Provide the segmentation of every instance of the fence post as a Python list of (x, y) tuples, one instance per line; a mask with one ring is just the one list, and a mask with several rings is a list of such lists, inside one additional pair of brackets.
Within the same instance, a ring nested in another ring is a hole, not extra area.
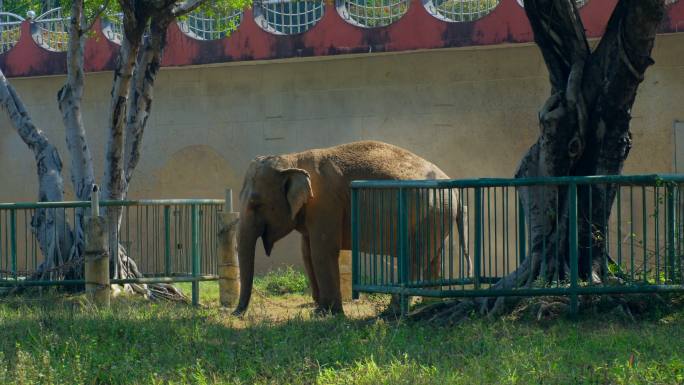
[(398, 207), (399, 221), (399, 271), (401, 291), (400, 298), (400, 309), (402, 317), (408, 315), (409, 305), (409, 297), (405, 292), (409, 279), (408, 239), (409, 229), (407, 206), (407, 198), (406, 189), (400, 186), (399, 193), (399, 203)]
[(352, 188), (351, 193), (351, 217), (352, 251), (352, 299), (359, 299), (359, 291), (355, 290), (355, 288), (360, 282), (359, 260), (360, 256), (359, 243), (359, 224), (358, 220), (359, 190)]
[(219, 285), (219, 297), (220, 305), (224, 307), (234, 307), (237, 303), (240, 289), (239, 276), (239, 266), (236, 247), (237, 245), (236, 238), (239, 220), (239, 213), (233, 212), (232, 197), (232, 190), (228, 189), (226, 192), (226, 198), (223, 212), (218, 212), (219, 231), (218, 235), (219, 245), (219, 258), (218, 263)]
[(579, 306), (577, 290), (578, 286), (578, 252), (579, 248), (578, 241), (578, 221), (577, 198), (577, 186), (574, 182), (569, 185), (569, 209), (569, 242), (570, 264), (570, 284), (571, 288), (570, 303), (570, 309), (572, 316), (577, 315)]
[(17, 274), (17, 243), (16, 214), (16, 210), (12, 209), (10, 211), (10, 247), (11, 269), (15, 279), (18, 279)]
[(199, 282), (197, 279), (200, 274), (200, 263), (199, 240), (199, 219), (198, 204), (191, 204), (191, 246), (192, 268), (192, 276), (195, 278), (192, 282), (192, 304), (196, 306), (199, 305)]
[(522, 264), (522, 263), (526, 257), (526, 233), (525, 229), (526, 225), (524, 208), (521, 200), (518, 198), (518, 232), (519, 246), (518, 265)]
[[(464, 246), (463, 247), (466, 252), (468, 256), (470, 256), (470, 252), (469, 235), (469, 215), (468, 206), (462, 204), (462, 217), (463, 239), (461, 241)], [(471, 264), (472, 261), (465, 261), (466, 266), (469, 270), (463, 270), (466, 276), (470, 275), (472, 271), (470, 271), (473, 267)], [(464, 254), (462, 258), (467, 258)], [(460, 264), (463, 265), (463, 259)]]
[(85, 268), (86, 294), (97, 306), (110, 307), (110, 286), (109, 265), (107, 219), (100, 215), (98, 189), (97, 185), (94, 185), (91, 195), (91, 215), (85, 219)]
[(667, 237), (668, 241), (667, 260), (667, 278), (672, 284), (675, 280), (675, 229), (675, 217), (674, 198), (675, 190), (672, 184), (668, 183), (666, 191), (667, 193)]
[(164, 227), (164, 269), (166, 278), (171, 276), (171, 249), (170, 210), (170, 206), (165, 204), (163, 213)]
[(482, 235), (483, 227), (483, 219), (484, 211), (483, 213), (482, 191), (481, 187), (476, 187), (475, 192), (475, 227), (474, 262), (473, 260), (474, 270), (473, 275), (474, 287), (476, 290), (480, 289), (482, 252), (483, 234)]

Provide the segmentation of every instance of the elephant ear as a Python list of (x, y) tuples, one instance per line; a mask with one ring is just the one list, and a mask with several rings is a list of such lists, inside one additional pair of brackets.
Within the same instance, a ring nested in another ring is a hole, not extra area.
[(292, 220), (293, 220), (307, 201), (314, 197), (311, 185), (310, 176), (308, 172), (302, 169), (294, 168), (283, 170), (282, 172), (285, 177), (284, 185), (284, 189), (290, 208)]

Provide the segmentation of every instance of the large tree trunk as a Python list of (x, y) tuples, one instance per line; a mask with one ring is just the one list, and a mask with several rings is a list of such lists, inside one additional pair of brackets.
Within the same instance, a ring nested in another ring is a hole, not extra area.
[[(574, 0), (526, 0), (525, 9), (550, 73), (552, 94), (540, 113), (540, 137), (524, 157), (515, 177), (610, 175), (620, 174), (631, 147), (630, 112), (636, 96), (638, 86), (643, 80), (645, 71), (653, 62), (650, 56), (658, 27), (665, 13), (664, 0), (620, 0), (612, 15), (603, 38), (595, 51), (590, 52)], [(525, 212), (530, 221), (531, 237), (530, 257), (522, 267), (525, 271), (527, 285), (540, 278), (545, 282), (565, 277), (569, 263), (567, 218), (557, 219), (556, 215), (567, 216), (567, 192), (554, 187), (521, 188), (521, 198)], [(597, 185), (579, 188), (579, 200), (580, 278), (600, 282), (607, 273), (608, 256), (603, 243), (606, 238), (607, 222), (616, 193), (616, 185)]]
[[(57, 98), (65, 129), (67, 146), (71, 159), (71, 179), (75, 195), (77, 200), (86, 201), (90, 199), (93, 184), (95, 184), (92, 157), (86, 138), (86, 133), (82, 117), (81, 109), (84, 84), (84, 51), (86, 38), (87, 26), (84, 10), (84, 1), (72, 1), (71, 14), (69, 25), (69, 37), (67, 55), (67, 77), (66, 82), (59, 92)], [(84, 232), (83, 228), (85, 213), (85, 209), (77, 208), (75, 214), (73, 229), (73, 246), (69, 256), (71, 260), (82, 256), (84, 249)], [(79, 266), (68, 274), (73, 278), (79, 277), (82, 270)]]
[[(160, 67), (168, 26), (179, 17), (197, 8), (206, 0), (134, 2), (118, 1), (124, 15), (123, 21), (124, 37), (114, 74), (109, 115), (109, 138), (107, 142), (102, 197), (111, 200), (121, 200), (126, 197), (131, 179), (140, 158), (143, 135), (151, 108), (154, 83)], [(81, 109), (84, 85), (84, 51), (87, 34), (100, 14), (107, 8), (108, 0), (96, 11), (89, 23), (85, 13), (84, 0), (76, 0), (71, 3), (67, 57), (67, 79), (57, 97), (65, 128), (67, 145), (71, 158), (71, 178), (77, 200), (89, 200), (94, 182), (92, 158), (86, 138)], [(77, 208), (73, 230), (71, 229), (62, 209), (37, 210), (33, 220), (33, 228), (46, 261), (39, 268), (35, 278), (63, 279), (66, 271), (71, 279), (80, 276), (84, 241), (83, 222), (85, 211)], [(56, 149), (42, 132), (36, 128), (19, 97), (0, 70), (0, 99), (18, 133), (33, 152), (36, 159), (40, 186), (39, 201), (63, 201), (62, 162)], [(118, 239), (122, 211), (120, 207), (107, 207), (108, 226), (113, 278), (132, 278), (143, 276)], [(181, 292), (169, 285), (126, 285), (132, 289), (143, 294), (174, 299), (185, 299)], [(140, 50), (144, 33), (149, 24), (151, 33)]]
[[(125, 190), (124, 155), (126, 108), (129, 95), (129, 90), (135, 67), (136, 61), (147, 19), (139, 20), (134, 9), (124, 10), (123, 26), (125, 33), (114, 73), (113, 85), (111, 93), (108, 127), (109, 138), (106, 146), (105, 167), (102, 195), (106, 200), (123, 200)], [(109, 229), (109, 250), (112, 260), (112, 270), (114, 278), (128, 278), (128, 272), (121, 270), (122, 260), (127, 258), (120, 252), (121, 248), (119, 244), (118, 234), (122, 212), (120, 207), (108, 207), (106, 211)]]
[[(146, 13), (129, 11), (124, 13), (124, 25), (125, 35), (115, 73), (110, 110), (110, 135), (106, 152), (103, 197), (110, 200), (122, 200), (126, 198), (130, 181), (140, 158), (143, 135), (151, 108), (154, 83), (159, 70), (168, 27), (173, 18), (161, 17), (156, 12), (140, 17)], [(107, 207), (107, 215), (109, 227), (109, 247), (112, 258), (112, 269), (114, 277), (123, 279), (143, 277), (135, 261), (121, 244), (118, 237), (122, 216), (121, 207)], [(185, 296), (171, 285), (159, 284), (157, 285), (128, 285), (124, 287), (147, 296), (181, 299)], [(151, 26), (149, 36), (142, 38), (149, 19)]]
[[(64, 200), (62, 170), (62, 162), (58, 151), (49, 141), (43, 132), (35, 126), (25, 106), (13, 87), (5, 78), (4, 74), (0, 69), (0, 100), (11, 122), (24, 142), (34, 154), (38, 178), (39, 188), (38, 200), (42, 202)], [(48, 279), (60, 279), (64, 274), (59, 268), (69, 258), (69, 254), (73, 244), (72, 234), (63, 211), (54, 209), (37, 209), (32, 221), (32, 229), (37, 238), (40, 249), (45, 257), (45, 261), (39, 268), (39, 278)]]
[(69, 28), (69, 38), (67, 54), (67, 77), (65, 85), (61, 88), (58, 94), (58, 102), (66, 132), (66, 142), (71, 158), (71, 178), (76, 198), (80, 200), (89, 200), (94, 182), (94, 174), (91, 153), (86, 138), (86, 132), (83, 122), (81, 108), (84, 85), (84, 51), (87, 32), (83, 12), (83, 1), (73, 1), (72, 4)]
[[(539, 113), (540, 136), (522, 159), (515, 178), (620, 174), (632, 144), (629, 128), (630, 112), (645, 71), (653, 62), (650, 56), (658, 27), (665, 14), (665, 0), (620, 0), (614, 10), (599, 46), (592, 52), (587, 41), (583, 26), (574, 0), (525, 0), (525, 9), (539, 47), (548, 68), (551, 86), (551, 95)], [(517, 269), (496, 284), (495, 288), (529, 287), (538, 282), (545, 284), (567, 278), (569, 274), (568, 240), (569, 236), (567, 190), (554, 186), (520, 187), (520, 199), (529, 225), (530, 237), (529, 254)], [(598, 185), (578, 188), (579, 235), (580, 245), (579, 266), (580, 278), (599, 284), (608, 273), (607, 268), (610, 258), (603, 243), (606, 239), (607, 223), (616, 193), (615, 185)], [(472, 309), (473, 301), (462, 301), (456, 304), (432, 306), (417, 316), (453, 320), (454, 314)], [(498, 313), (504, 309), (504, 298), (475, 300), (483, 313)]]
[(161, 60), (166, 41), (167, 30), (171, 20), (166, 17), (161, 20), (153, 20), (150, 30), (150, 35), (146, 40), (137, 62), (131, 85), (130, 95), (127, 110), (125, 145), (125, 168), (124, 195), (127, 194), (129, 185), (140, 158), (144, 133), (151, 110), (153, 97), (154, 84), (161, 65)]

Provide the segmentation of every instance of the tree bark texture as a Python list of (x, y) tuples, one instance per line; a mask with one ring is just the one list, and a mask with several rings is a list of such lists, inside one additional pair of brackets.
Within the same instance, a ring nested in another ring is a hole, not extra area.
[[(57, 149), (50, 143), (46, 135), (35, 126), (25, 106), (16, 91), (0, 70), (0, 100), (11, 122), (21, 138), (33, 153), (35, 158), (39, 188), (38, 201), (64, 201), (62, 170), (62, 161)], [(61, 279), (61, 272), (54, 269), (68, 260), (73, 243), (72, 232), (62, 210), (48, 209), (41, 209), (36, 211), (32, 221), (32, 230), (37, 238), (40, 249), (46, 258), (44, 263), (38, 268), (41, 273), (39, 278), (46, 279)]]
[[(174, 0), (152, 0), (148, 1), (118, 0), (124, 15), (123, 20), (124, 37), (114, 73), (108, 124), (109, 137), (106, 146), (102, 195), (104, 199), (121, 200), (125, 198), (135, 169), (140, 159), (143, 135), (151, 109), (154, 85), (166, 42), (166, 31), (171, 22), (201, 5), (206, 0), (192, 0), (178, 3)], [(77, 200), (88, 200), (95, 180), (91, 153), (87, 142), (81, 109), (84, 85), (84, 50), (87, 34), (97, 17), (104, 11), (109, 0), (96, 11), (89, 23), (83, 0), (72, 1), (69, 25), (69, 40), (67, 54), (67, 80), (56, 96), (65, 127), (67, 147), (71, 156), (71, 178)], [(0, 71), (0, 100), (21, 137), (33, 152), (36, 159), (40, 186), (39, 201), (63, 201), (62, 163), (59, 154), (40, 130), (36, 128), (18, 95)], [(33, 228), (47, 261), (39, 268), (39, 272), (50, 272), (50, 277), (40, 274), (42, 278), (58, 279), (64, 276), (54, 276), (53, 271), (67, 261), (82, 256), (84, 249), (84, 210), (78, 209), (72, 230), (62, 210), (37, 210), (33, 220)], [(136, 265), (119, 242), (118, 233), (122, 214), (120, 208), (108, 207), (106, 213), (109, 229), (109, 247), (112, 258), (112, 271), (115, 278), (143, 277)], [(133, 290), (144, 294), (178, 298), (183, 296), (170, 285), (130, 285)], [(144, 33), (149, 25), (150, 33), (143, 42)]]
[(125, 182), (124, 195), (126, 195), (129, 185), (141, 156), (142, 141), (149, 116), (151, 111), (155, 81), (160, 68), (163, 51), (166, 44), (166, 33), (171, 20), (166, 18), (161, 20), (153, 20), (150, 30), (150, 35), (146, 39), (136, 64), (132, 82), (127, 110), (125, 146)]
[[(603, 175), (620, 174), (632, 144), (629, 128), (631, 117), (630, 112), (646, 70), (653, 62), (650, 56), (657, 29), (665, 14), (665, 0), (619, 0), (612, 14), (603, 37), (595, 50), (591, 50), (574, 0), (525, 0), (525, 10), (549, 73), (551, 94), (539, 112), (539, 137), (523, 157), (515, 174), (516, 178)], [(567, 279), (569, 274), (569, 205), (567, 188), (554, 186), (519, 187), (519, 195), (530, 233), (528, 254), (516, 270), (495, 284), (495, 289), (528, 287)], [(610, 260), (605, 243), (608, 220), (617, 189), (612, 185), (595, 185), (590, 188), (578, 186), (579, 278), (595, 283), (605, 281)], [(459, 320), (478, 306), (481, 313), (493, 315), (500, 313), (520, 299), (511, 296), (507, 301), (503, 297), (438, 303), (419, 310), (413, 318), (452, 322)]]
[[(645, 71), (653, 62), (650, 56), (657, 29), (665, 13), (665, 0), (620, 0), (613, 12), (601, 41), (594, 51), (590, 50), (574, 0), (525, 0), (525, 9), (549, 72), (551, 87), (551, 95), (539, 113), (540, 136), (524, 156), (516, 173), (517, 178), (532, 177), (606, 175), (620, 174), (632, 144), (629, 128), (631, 117), (630, 112)], [(568, 208), (567, 193), (563, 188), (551, 187), (521, 187), (520, 196), (529, 223), (531, 235), (530, 254), (517, 271), (499, 284), (505, 287), (528, 285), (539, 278), (545, 282), (564, 278), (568, 272)], [(608, 272), (607, 267), (610, 259), (605, 246), (608, 219), (616, 193), (616, 185), (596, 185), (591, 187), (583, 186), (578, 187), (579, 236), (580, 242), (579, 268), (581, 278), (600, 283)]]
[[(152, 104), (154, 85), (160, 66), (168, 27), (175, 19), (172, 13), (174, 1), (153, 1), (148, 3), (142, 2), (130, 2), (125, 9), (123, 23), (125, 34), (114, 77), (110, 109), (109, 136), (106, 152), (104, 181), (105, 185), (104, 199), (121, 200), (127, 196), (129, 185), (140, 158), (144, 131), (146, 127)], [(109, 246), (114, 277), (119, 278), (143, 277), (136, 263), (120, 243), (118, 236), (122, 215), (121, 207), (108, 207), (106, 213), (109, 225)], [(183, 298), (182, 294), (170, 285), (128, 285), (134, 291), (146, 295), (170, 298)], [(144, 35), (149, 24), (149, 36)]]
[[(108, 119), (108, 139), (105, 152), (105, 169), (103, 183), (104, 187), (102, 193), (105, 200), (123, 200), (125, 187), (124, 162), (124, 154), (126, 110), (130, 84), (134, 72), (137, 56), (146, 24), (147, 18), (140, 19), (134, 9), (122, 7), (124, 15), (123, 20), (124, 36), (115, 68)], [(109, 250), (112, 261), (112, 270), (115, 278), (119, 278), (123, 275), (120, 270), (120, 249), (118, 233), (121, 217), (121, 208), (109, 206), (106, 211), (109, 227)]]
[[(82, 101), (85, 78), (84, 73), (84, 53), (87, 29), (87, 23), (84, 12), (84, 1), (72, 1), (70, 21), (68, 26), (69, 36), (67, 55), (67, 78), (65, 83), (58, 93), (57, 98), (65, 129), (67, 148), (71, 157), (71, 179), (75, 195), (77, 200), (85, 201), (89, 200), (93, 184), (95, 183), (92, 156), (86, 138), (86, 132), (82, 117)], [(73, 247), (70, 253), (70, 259), (78, 257), (83, 255), (85, 236), (83, 227), (85, 215), (85, 210), (80, 208), (75, 211), (73, 230)], [(76, 276), (80, 276), (80, 269), (69, 274)]]
[[(106, 195), (107, 199), (120, 200), (127, 196), (129, 185), (140, 158), (144, 131), (146, 127), (152, 104), (154, 85), (160, 66), (166, 39), (167, 28), (174, 19), (170, 17), (160, 17), (160, 12), (156, 11), (148, 14), (140, 13), (124, 16), (124, 26), (128, 25), (127, 31), (133, 31), (134, 35), (123, 44), (121, 50), (121, 70), (115, 74), (111, 112), (110, 140), (108, 144), (105, 170)], [(120, 224), (122, 212), (120, 208), (110, 207), (107, 211), (110, 227), (110, 249), (113, 256), (119, 256), (113, 265), (115, 276), (122, 278), (141, 275), (134, 261), (129, 258), (116, 237)], [(142, 37), (149, 19), (150, 25), (149, 36)]]

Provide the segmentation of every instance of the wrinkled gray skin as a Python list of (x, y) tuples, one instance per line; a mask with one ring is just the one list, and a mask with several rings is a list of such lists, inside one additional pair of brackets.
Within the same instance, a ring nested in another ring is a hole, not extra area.
[(265, 251), (269, 256), (275, 243), (294, 230), (302, 234), (302, 254), (313, 297), (319, 312), (342, 313), (338, 259), (340, 249), (350, 249), (350, 184), (351, 180), (374, 179), (447, 179), (447, 175), (431, 163), (401, 148), (380, 142), (364, 141), (323, 149), (318, 149), (284, 155), (259, 157), (252, 161), (246, 173), (240, 195), (240, 219), (238, 243), (241, 289), (239, 303), (234, 314), (241, 314), (247, 310), (251, 296), (254, 273), (255, 243), (261, 238)]

